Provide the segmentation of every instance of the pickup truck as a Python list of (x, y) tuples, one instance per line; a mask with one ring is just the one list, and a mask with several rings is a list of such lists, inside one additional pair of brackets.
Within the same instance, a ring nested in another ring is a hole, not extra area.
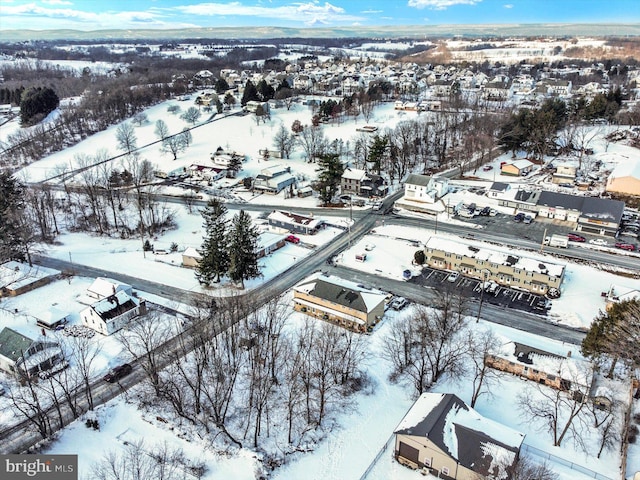
[(553, 247), (568, 248), (568, 240), (567, 236), (561, 235), (555, 235), (555, 234), (550, 237), (545, 237), (543, 244)]

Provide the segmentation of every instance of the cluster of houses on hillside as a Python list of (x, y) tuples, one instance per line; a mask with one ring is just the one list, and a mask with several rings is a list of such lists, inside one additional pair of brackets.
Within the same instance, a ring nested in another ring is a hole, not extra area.
[[(284, 82), (297, 92), (338, 96), (346, 96), (367, 89), (376, 82), (386, 82), (392, 86), (392, 95), (413, 98), (413, 101), (403, 101), (396, 105), (397, 109), (438, 110), (442, 108), (439, 98), (448, 98), (453, 94), (463, 92), (474, 93), (486, 101), (504, 102), (508, 101), (525, 105), (540, 102), (543, 98), (556, 97), (567, 98), (576, 97), (591, 98), (610, 89), (609, 79), (604, 64), (596, 64), (586, 67), (566, 65), (555, 67), (540, 67), (523, 63), (516, 67), (496, 66), (480, 72), (463, 66), (447, 65), (431, 65), (421, 66), (415, 63), (387, 62), (348, 62), (307, 58), (304, 62), (288, 64), (283, 71), (268, 70), (259, 72), (247, 70), (222, 69), (220, 75), (234, 91), (240, 91), (249, 80), (256, 85), (263, 80), (276, 89)], [(640, 77), (640, 70), (629, 65), (627, 75), (630, 80)], [(422, 97), (423, 103), (417, 100)]]

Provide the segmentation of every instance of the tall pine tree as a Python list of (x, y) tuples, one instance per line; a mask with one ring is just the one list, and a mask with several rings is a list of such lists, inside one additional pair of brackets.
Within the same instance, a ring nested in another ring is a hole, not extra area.
[(244, 281), (261, 275), (260, 269), (258, 264), (257, 247), (258, 232), (252, 221), (251, 217), (242, 210), (233, 217), (231, 228), (228, 237), (228, 245), (230, 261), (229, 270), (229, 277), (235, 282), (240, 284), (244, 289)]
[(319, 157), (318, 164), (318, 180), (314, 183), (312, 188), (318, 192), (321, 200), (325, 205), (329, 203), (337, 192), (343, 174), (345, 169), (337, 154), (327, 154)]
[(202, 256), (196, 269), (196, 277), (200, 283), (208, 286), (213, 282), (219, 282), (221, 277), (227, 273), (229, 266), (229, 255), (227, 247), (227, 231), (228, 221), (226, 218), (227, 209), (223, 203), (216, 199), (211, 199), (201, 214), (204, 220), (205, 236), (201, 249), (197, 252)]

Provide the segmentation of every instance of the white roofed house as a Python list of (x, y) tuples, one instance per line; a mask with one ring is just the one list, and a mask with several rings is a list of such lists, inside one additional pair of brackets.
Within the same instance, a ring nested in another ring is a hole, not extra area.
[(423, 393), (416, 401), (395, 430), (395, 458), (404, 465), (443, 478), (459, 480), (476, 480), (483, 478), (497, 480), (506, 480), (511, 478), (511, 470), (518, 459), (525, 435), (517, 431), (482, 416), (454, 394), (432, 393)]
[(278, 210), (274, 210), (267, 218), (270, 226), (286, 229), (292, 232), (302, 234), (315, 234), (320, 228), (324, 228), (325, 224), (323, 220), (314, 218), (313, 216), (307, 216), (295, 213)]
[(366, 332), (383, 318), (386, 294), (381, 291), (360, 286), (354, 282), (348, 281), (338, 277), (324, 274), (316, 273), (308, 279), (303, 281), (294, 287), (294, 309), (316, 318), (331, 322), (358, 332)]
[(256, 190), (261, 190), (267, 193), (271, 193), (276, 194), (288, 187), (296, 184), (296, 179), (291, 173), (289, 167), (278, 164), (276, 164), (262, 170), (261, 173), (256, 176), (253, 187)]
[(27, 263), (23, 263), (15, 261), (9, 261), (0, 265), (0, 297), (5, 296), (16, 296), (39, 287), (47, 284), (57, 279), (60, 271), (36, 265), (31, 266)]
[(102, 277), (97, 277), (94, 281), (87, 289), (86, 293), (90, 298), (101, 299), (110, 296), (120, 291), (124, 291), (129, 295), (133, 295), (133, 290), (131, 286), (125, 283), (110, 278)]
[(112, 295), (102, 299), (83, 310), (80, 313), (81, 320), (84, 325), (104, 335), (109, 335), (123, 328), (132, 318), (146, 314), (146, 305), (145, 301), (129, 295), (124, 291), (118, 291)]
[(416, 174), (409, 174), (404, 183), (404, 196), (396, 202), (396, 206), (405, 209), (419, 212), (436, 213), (444, 208), (442, 205), (436, 205), (441, 198), (449, 191), (449, 182), (447, 178), (438, 176), (432, 176)]

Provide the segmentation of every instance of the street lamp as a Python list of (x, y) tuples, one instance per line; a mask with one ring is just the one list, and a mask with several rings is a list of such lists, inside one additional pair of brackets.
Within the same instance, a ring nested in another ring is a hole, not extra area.
[(478, 323), (481, 315), (481, 311), (483, 303), (483, 299), (485, 287), (485, 284), (488, 276), (490, 272), (486, 269), (483, 269), (481, 273), (482, 273), (481, 293), (479, 306), (476, 321), (476, 323)]

